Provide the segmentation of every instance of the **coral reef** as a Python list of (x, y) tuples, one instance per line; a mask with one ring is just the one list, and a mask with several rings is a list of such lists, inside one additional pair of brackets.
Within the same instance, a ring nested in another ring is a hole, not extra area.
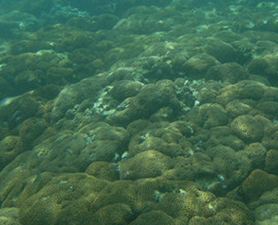
[(243, 1), (158, 0), (107, 0), (103, 1), (51, 0), (33, 2), (29, 0), (12, 1), (0, 3), (0, 152), (0, 224), (23, 225), (77, 225), (139, 224), (208, 225), (221, 224), (230, 225), (276, 224), (278, 205), (278, 135), (277, 18), (277, 2)]

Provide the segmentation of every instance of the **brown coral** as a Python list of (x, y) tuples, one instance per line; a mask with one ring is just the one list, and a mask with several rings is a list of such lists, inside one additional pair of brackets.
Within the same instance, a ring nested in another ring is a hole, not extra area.
[(239, 187), (238, 189), (238, 193), (246, 202), (250, 202), (255, 200), (259, 198), (264, 192), (269, 191), (278, 186), (278, 177), (261, 170), (257, 169), (253, 170), (251, 174), (247, 177)]
[(267, 151), (265, 158), (265, 170), (269, 173), (276, 174), (277, 176), (278, 172), (278, 151), (274, 149), (269, 149), (271, 150)]
[(238, 137), (242, 138), (245, 141), (250, 143), (251, 142), (259, 142), (263, 138), (264, 132), (264, 124), (260, 119), (260, 117), (256, 116), (254, 117), (250, 115), (243, 115), (236, 118), (235, 118), (231, 124), (231, 127), (232, 129)]
[(103, 207), (100, 209), (94, 214), (92, 222), (96, 225), (108, 225), (112, 224), (119, 225), (125, 225), (129, 224), (129, 223), (133, 217), (133, 213), (131, 208), (127, 205), (122, 203), (114, 203), (116, 204), (111, 204)]
[(131, 158), (124, 161), (119, 165), (120, 177), (122, 179), (129, 179), (136, 180), (134, 179), (144, 178), (155, 177), (159, 176), (170, 167), (170, 158), (157, 151), (153, 150), (147, 150), (149, 151), (144, 151)]
[(238, 201), (234, 201), (226, 198), (217, 198), (206, 205), (203, 211), (203, 216), (207, 217), (207, 220), (208, 224), (222, 224), (224, 221), (224, 224), (237, 224), (241, 225), (250, 224), (250, 225), (254, 224), (254, 219), (249, 209), (242, 203)]
[(173, 218), (168, 215), (164, 212), (160, 211), (152, 211), (141, 215), (131, 223), (129, 224), (132, 225), (140, 225), (144, 224), (161, 225), (174, 225), (176, 224)]
[(18, 155), (24, 150), (23, 147), (22, 142), (20, 138), (16, 136), (6, 136), (0, 143), (0, 171)]

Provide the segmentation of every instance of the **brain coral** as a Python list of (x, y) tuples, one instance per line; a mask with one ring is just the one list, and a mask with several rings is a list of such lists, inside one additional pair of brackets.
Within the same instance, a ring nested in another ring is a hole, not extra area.
[(237, 117), (232, 121), (231, 126), (232, 129), (235, 133), (237, 135), (242, 139), (247, 142), (259, 142), (263, 138), (264, 132), (264, 124), (262, 120), (261, 120), (259, 116), (254, 117), (250, 115), (243, 115)]
[(144, 151), (131, 158), (124, 161), (119, 165), (120, 174), (120, 178), (123, 179), (131, 179), (133, 180), (141, 178), (156, 177), (162, 175), (162, 173), (168, 169), (170, 165), (170, 157), (166, 156), (159, 152), (154, 150), (147, 150), (149, 151)]

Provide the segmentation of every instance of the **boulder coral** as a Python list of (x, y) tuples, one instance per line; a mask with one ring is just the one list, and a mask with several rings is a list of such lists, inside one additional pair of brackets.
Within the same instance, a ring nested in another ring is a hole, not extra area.
[(254, 116), (248, 115), (243, 115), (236, 118), (235, 118), (231, 124), (232, 129), (238, 137), (242, 139), (248, 143), (255, 142), (259, 142), (262, 140), (264, 133), (264, 125), (263, 121), (260, 121), (260, 117), (258, 116), (252, 117)]
[(23, 0), (14, 5), (0, 0), (0, 27), (2, 31), (0, 37), (0, 224), (23, 225), (109, 225), (169, 224), (174, 225), (233, 225), (276, 224), (278, 205), (278, 124), (277, 113), (278, 109), (277, 66), (278, 39), (276, 17), (278, 4), (274, 2), (246, 1), (223, 1), (177, 0), (173, 1), (161, 0), (66, 1), (45, 0), (43, 5), (27, 0)]
[(170, 160), (170, 158), (166, 156), (161, 153), (154, 150), (149, 150), (141, 152), (132, 158), (124, 160), (119, 164), (119, 167), (120, 179), (136, 180), (137, 179), (144, 178), (148, 178), (160, 176), (169, 168)]
[(178, 100), (176, 96), (175, 87), (172, 81), (166, 80), (161, 80), (155, 84), (151, 84), (144, 86), (136, 96), (127, 98), (117, 107), (117, 111), (113, 114), (109, 115), (107, 118), (107, 122), (117, 125), (117, 124), (126, 125), (130, 123), (136, 119), (143, 118), (148, 118), (152, 114), (162, 107), (168, 107), (172, 108), (175, 113), (180, 109), (180, 105)]
[(24, 151), (23, 145), (21, 140), (20, 137), (16, 136), (8, 136), (1, 140), (0, 145), (0, 163), (1, 167), (0, 168), (1, 170), (7, 165), (18, 155), (22, 152)]

